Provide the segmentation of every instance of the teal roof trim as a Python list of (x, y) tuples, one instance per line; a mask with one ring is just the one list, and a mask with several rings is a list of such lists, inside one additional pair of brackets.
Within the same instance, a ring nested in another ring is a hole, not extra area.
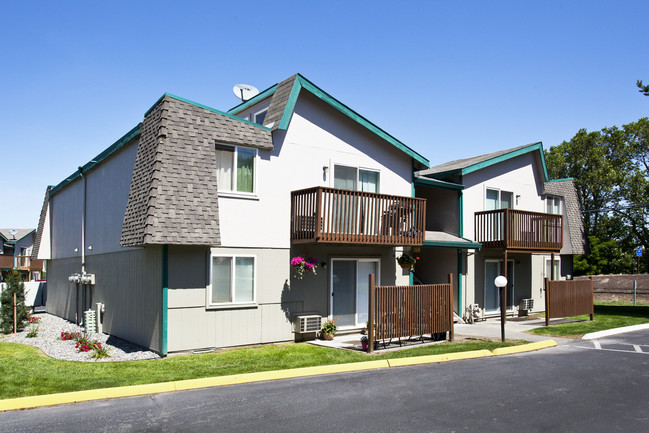
[[(140, 134), (141, 123), (140, 123), (102, 152), (85, 165), (80, 168), (85, 173), (86, 173), (107, 158), (116, 152)], [(79, 170), (78, 170), (50, 190), (50, 198), (70, 183), (79, 178), (81, 174)]]
[(456, 242), (434, 241), (424, 241), (423, 246), (424, 247), (450, 248), (457, 249), (479, 249), (483, 248), (481, 243), (473, 242), (466, 240), (469, 242)]
[(298, 74), (290, 94), (288, 103), (287, 104), (278, 129), (286, 129), (290, 120), (290, 116), (294, 110), (298, 95), (302, 88), (308, 91), (321, 100), (375, 134), (426, 167), (430, 166), (429, 160), (424, 157), (391, 135), (368, 120), (327, 93), (318, 87), (300, 74)]
[(425, 177), (415, 177), (414, 182), (415, 185), (423, 186), (432, 187), (443, 189), (454, 190), (461, 190), (466, 187), (463, 185), (439, 180)]
[(544, 181), (548, 181), (548, 177), (542, 143), (538, 142), (502, 155), (475, 164), (461, 169), (461, 174), (465, 175), (487, 167), (516, 157), (528, 153), (538, 151), (541, 161), (542, 168), (544, 176)]
[(565, 178), (561, 179), (553, 179), (546, 181), (549, 182), (555, 182), (570, 181), (574, 181), (574, 178)]
[(169, 93), (165, 93), (150, 109), (146, 112), (144, 118), (160, 101), (160, 100), (166, 96), (207, 110), (233, 119), (259, 128), (270, 132), (270, 128), (261, 125), (256, 123), (216, 109), (178, 96)]
[(277, 83), (272, 86), (266, 89), (247, 101), (243, 102), (227, 111), (227, 113), (232, 114), (236, 112), (240, 112), (257, 103), (261, 101), (274, 93), (278, 85)]
[(279, 125), (277, 129), (286, 130), (290, 121), (291, 115), (293, 113), (298, 96), (300, 91), (302, 87), (299, 74), (295, 80), (292, 88), (283, 114)]

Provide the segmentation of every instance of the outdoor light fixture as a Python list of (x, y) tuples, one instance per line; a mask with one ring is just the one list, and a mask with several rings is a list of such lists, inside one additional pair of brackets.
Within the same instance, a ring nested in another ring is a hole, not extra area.
[(499, 275), (501, 276), (496, 277), (494, 281), (495, 286), (499, 288), (500, 311), (501, 313), (501, 338), (502, 342), (505, 342), (505, 314), (504, 301), (503, 290), (506, 286), (508, 281), (505, 276)]

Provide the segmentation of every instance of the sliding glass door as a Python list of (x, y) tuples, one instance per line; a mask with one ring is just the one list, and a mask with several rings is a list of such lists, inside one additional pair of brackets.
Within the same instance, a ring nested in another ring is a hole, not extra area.
[(369, 287), (369, 274), (374, 274), (379, 281), (379, 259), (340, 258), (331, 260), (331, 314), (338, 327), (363, 327), (368, 319)]

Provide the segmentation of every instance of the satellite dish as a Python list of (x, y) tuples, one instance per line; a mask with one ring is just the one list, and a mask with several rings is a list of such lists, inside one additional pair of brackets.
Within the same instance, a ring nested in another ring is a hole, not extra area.
[(15, 239), (15, 235), (17, 234), (17, 230), (13, 229), (9, 229), (8, 231), (11, 236)]
[(244, 102), (259, 94), (259, 90), (253, 86), (245, 84), (237, 84), (233, 87), (233, 91), (236, 96)]

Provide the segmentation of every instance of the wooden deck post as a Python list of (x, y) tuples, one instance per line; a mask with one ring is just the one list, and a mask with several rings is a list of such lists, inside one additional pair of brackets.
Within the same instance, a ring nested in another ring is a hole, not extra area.
[(550, 296), (549, 281), (547, 277), (544, 278), (545, 300), (545, 326), (549, 326), (550, 322), (550, 308), (549, 310), (550, 304)]
[(554, 263), (555, 259), (555, 254), (553, 251), (551, 254), (551, 267), (550, 278), (553, 282), (556, 278), (555, 273)]
[(451, 343), (454, 339), (454, 333), (453, 300), (453, 274), (449, 273), (448, 277), (450, 288), (448, 297), (449, 315), (449, 340)]
[(593, 300), (594, 294), (594, 286), (593, 277), (591, 276), (589, 276), (590, 283), (590, 287), (591, 301), (590, 300), (591, 307), (590, 320), (593, 321), (594, 319), (594, 298)]
[(374, 326), (375, 304), (374, 300), (375, 292), (375, 274), (369, 274), (369, 300), (367, 332), (368, 334), (368, 353), (373, 353), (374, 347)]
[[(502, 319), (504, 323), (506, 323), (507, 309), (507, 286), (512, 283), (508, 281), (504, 288), (503, 289), (503, 305), (499, 306), (503, 309), (504, 313), (502, 315)], [(504, 255), (504, 260), (503, 275), (506, 279), (507, 278), (508, 264), (508, 254), (506, 249), (505, 248)], [(490, 283), (493, 284), (493, 282)]]

